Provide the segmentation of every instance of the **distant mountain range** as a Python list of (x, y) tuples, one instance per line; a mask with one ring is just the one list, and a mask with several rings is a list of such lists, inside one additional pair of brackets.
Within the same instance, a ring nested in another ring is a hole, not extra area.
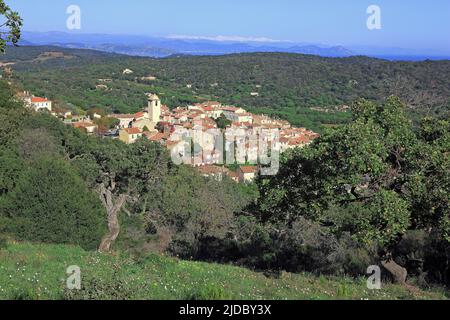
[(421, 52), (398, 48), (381, 48), (361, 47), (348, 48), (341, 46), (329, 46), (314, 44), (297, 43), (286, 41), (275, 41), (260, 39), (254, 41), (250, 40), (217, 40), (191, 37), (171, 37), (163, 38), (129, 35), (88, 34), (57, 32), (24, 32), (22, 36), (21, 45), (49, 45), (67, 48), (86, 49), (137, 56), (154, 57), (159, 58), (174, 55), (219, 55), (239, 53), (264, 52), (276, 52), (308, 54), (326, 57), (346, 57), (358, 55), (364, 55), (394, 60), (448, 59), (450, 55), (447, 56), (433, 52)]
[(82, 34), (58, 32), (47, 32), (43, 33), (33, 32), (24, 32), (20, 45), (50, 45), (68, 48), (91, 49), (103, 51), (136, 56), (157, 57), (165, 57), (178, 54), (189, 55), (218, 55), (238, 53), (263, 52), (282, 52), (308, 54), (330, 57), (346, 57), (355, 55), (355, 53), (341, 46), (333, 46), (331, 47), (307, 44), (305, 45), (286, 42), (254, 42), (250, 41), (246, 42), (240, 41), (218, 41), (202, 39), (192, 39), (160, 38), (141, 36), (116, 35), (94, 34)]

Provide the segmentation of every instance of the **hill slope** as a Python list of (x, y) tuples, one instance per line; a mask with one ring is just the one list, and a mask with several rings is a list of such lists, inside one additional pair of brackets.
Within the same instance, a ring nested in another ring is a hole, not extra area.
[[(350, 117), (342, 111), (342, 107), (361, 97), (373, 100), (381, 101), (390, 95), (398, 96), (407, 103), (412, 115), (436, 114), (443, 116), (450, 110), (450, 61), (394, 62), (363, 57), (337, 58), (323, 58), (318, 56), (280, 53), (257, 53), (220, 56), (181, 56), (157, 59), (123, 56), (89, 51), (44, 47), (23, 47), (10, 49), (7, 55), (0, 58), (0, 62), (17, 62), (12, 67), (15, 71), (14, 78), (30, 91), (86, 109), (96, 106), (124, 113), (137, 111), (146, 105), (144, 92), (157, 92), (165, 103), (172, 107), (206, 99), (219, 100), (224, 103), (242, 106), (253, 112), (280, 116), (295, 124), (316, 129), (323, 124), (341, 123)], [(43, 60), (38, 58), (49, 51), (62, 51), (73, 59), (56, 58)], [(113, 80), (108, 86), (108, 91), (96, 88), (101, 78), (109, 78)], [(127, 68), (135, 72), (126, 76), (121, 72)], [(152, 81), (145, 81), (140, 78), (150, 76), (157, 77)]]
[[(146, 256), (136, 261), (122, 256), (101, 254), (96, 252), (87, 252), (77, 247), (58, 245), (9, 244), (6, 249), (0, 249), (0, 299), (176, 299), (390, 299), (446, 299), (445, 293), (439, 292), (419, 292), (413, 295), (400, 286), (386, 285), (380, 290), (366, 290), (364, 279), (354, 280), (343, 278), (316, 277), (306, 274), (298, 275), (283, 273), (280, 278), (268, 278), (261, 274), (237, 267), (223, 265), (184, 261), (155, 255)], [(80, 267), (83, 290), (79, 291), (64, 291), (67, 276), (66, 267), (76, 265)]]

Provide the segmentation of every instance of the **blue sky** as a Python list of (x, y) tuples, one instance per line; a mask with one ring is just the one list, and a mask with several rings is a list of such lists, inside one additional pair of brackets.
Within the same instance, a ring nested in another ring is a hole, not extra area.
[[(442, 50), (450, 54), (450, 0), (308, 0), (133, 0), (121, 1), (111, 0), (5, 0), (11, 7), (20, 12), (25, 22), (24, 31), (66, 31), (66, 8), (72, 4), (80, 5), (82, 13), (82, 33), (130, 34), (156, 36), (180, 35), (197, 36), (217, 36), (264, 37), (274, 39), (335, 45), (360, 45)], [(366, 28), (367, 7), (373, 3), (381, 7), (382, 29), (370, 31)]]

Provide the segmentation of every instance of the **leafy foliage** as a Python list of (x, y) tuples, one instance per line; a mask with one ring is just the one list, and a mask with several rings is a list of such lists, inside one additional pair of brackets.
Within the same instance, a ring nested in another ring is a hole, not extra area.
[[(235, 214), (247, 205), (255, 195), (231, 181), (221, 183), (203, 178), (191, 168), (173, 166), (166, 150), (158, 144), (142, 139), (134, 144), (127, 145), (117, 140), (89, 137), (49, 115), (29, 112), (16, 102), (8, 86), (4, 86), (0, 94), (1, 109), (8, 131), (0, 136), (4, 144), (0, 148), (0, 218), (3, 232), (19, 240), (77, 244), (92, 250), (99, 245), (101, 236), (106, 232), (107, 217), (109, 226), (122, 213), (128, 216), (117, 247), (141, 252), (156, 251), (166, 251), (170, 247), (178, 247), (177, 243), (188, 243), (188, 248), (182, 254), (194, 251), (199, 241), (205, 237), (224, 237)], [(109, 248), (121, 231), (117, 229), (101, 240), (106, 240)]]
[(86, 187), (84, 183), (64, 161), (44, 157), (36, 159), (27, 169), (23, 170), (17, 180), (15, 188), (4, 198), (1, 204), (1, 213), (3, 229), (8, 233), (20, 239), (48, 243), (69, 243), (78, 244), (87, 249), (96, 249), (99, 239), (104, 234), (104, 212), (98, 199)]
[(9, 42), (9, 44), (16, 45), (20, 39), (21, 33), (21, 29), (23, 22), (21, 18), (18, 13), (14, 11), (2, 0), (0, 0), (0, 15), (4, 17), (6, 21), (0, 26), (1, 27), (5, 27), (9, 30), (0, 32), (0, 52), (5, 52), (5, 48)]
[(341, 127), (329, 130), (309, 147), (284, 154), (279, 174), (272, 178), (261, 179), (259, 183), (261, 195), (258, 206), (259, 214), (263, 222), (277, 225), (284, 232), (288, 232), (299, 217), (304, 217), (323, 226), (339, 239), (348, 232), (352, 239), (367, 249), (376, 246), (380, 257), (389, 256), (409, 230), (421, 230), (448, 243), (449, 201), (450, 186), (448, 182), (450, 177), (449, 147), (450, 127), (448, 121), (425, 119), (419, 132), (415, 132), (411, 123), (405, 115), (405, 107), (397, 98), (389, 97), (384, 104), (377, 104), (363, 100), (356, 102), (353, 107), (353, 122)]

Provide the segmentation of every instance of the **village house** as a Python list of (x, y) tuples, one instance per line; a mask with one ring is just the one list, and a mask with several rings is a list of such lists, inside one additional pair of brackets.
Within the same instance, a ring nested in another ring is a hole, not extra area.
[(158, 130), (156, 129), (150, 129), (147, 131), (143, 131), (143, 136), (147, 138), (149, 140), (154, 141), (150, 139), (152, 138), (152, 137), (158, 134), (160, 134)]
[(239, 183), (239, 176), (238, 172), (232, 171), (231, 170), (227, 172), (227, 176), (232, 180), (237, 183)]
[(238, 173), (240, 183), (250, 183), (254, 181), (256, 179), (258, 171), (258, 167), (256, 166), (239, 166), (237, 173)]
[(68, 110), (67, 111), (63, 111), (59, 113), (59, 116), (66, 120), (70, 120), (74, 118), (74, 116), (72, 112), (73, 111)]
[(312, 142), (312, 139), (305, 135), (297, 137), (281, 137), (280, 140), (280, 151), (283, 152), (290, 149), (298, 148), (302, 148), (308, 145)]
[(282, 129), (286, 129), (291, 128), (291, 125), (287, 120), (275, 119), (272, 121), (272, 125), (281, 130)]
[(274, 120), (268, 116), (266, 115), (254, 115), (253, 118), (253, 123), (258, 126), (263, 126), (272, 125)]
[(208, 102), (198, 103), (188, 107), (191, 110), (199, 110), (205, 113), (206, 116), (212, 119), (216, 119), (218, 118), (223, 114), (223, 110), (221, 108), (221, 103), (216, 101), (206, 101)]
[(166, 133), (162, 133), (158, 132), (155, 133), (151, 131), (148, 132), (144, 132), (143, 134), (148, 138), (146, 139), (151, 140), (149, 141), (160, 143), (161, 145), (165, 145), (165, 143), (169, 137), (170, 136)]
[(153, 122), (150, 120), (148, 112), (144, 111), (135, 114), (134, 113), (134, 118), (131, 123), (130, 126), (134, 128), (138, 128), (142, 131), (146, 130), (144, 129), (151, 130), (155, 129), (157, 123)]
[(216, 101), (208, 101), (201, 103), (202, 107), (206, 107), (208, 106), (216, 109), (221, 107), (223, 105), (220, 102)]
[(154, 76), (143, 76), (145, 77), (141, 77), (140, 80), (143, 81), (155, 81), (157, 78)]
[(83, 120), (85, 121), (80, 121), (72, 123), (71, 125), (75, 128), (79, 129), (83, 131), (89, 135), (95, 134), (97, 132), (98, 128), (98, 126), (92, 122), (87, 120)]
[(169, 107), (166, 105), (161, 104), (161, 113), (164, 114), (169, 114), (171, 113)]
[(138, 121), (144, 119), (148, 119), (149, 115), (148, 117), (148, 112), (144, 111), (140, 111), (142, 112), (138, 112), (133, 115), (134, 116), (134, 120)]
[(252, 123), (250, 122), (232, 122), (230, 126), (230, 128), (237, 129), (245, 129), (243, 130), (252, 129), (254, 127)]
[(103, 90), (108, 90), (109, 88), (107, 85), (103, 84), (97, 84), (96, 87), (96, 89)]
[(223, 111), (223, 115), (229, 120), (233, 122), (247, 122), (252, 123), (253, 121), (253, 115), (249, 113), (244, 109), (236, 107), (229, 106), (227, 107), (222, 107), (221, 110)]
[(29, 103), (27, 103), (33, 110), (37, 111), (41, 111), (46, 110), (50, 112), (52, 111), (52, 101), (48, 100), (47, 98), (37, 97), (31, 96), (33, 97), (31, 97), (25, 101)]
[(150, 121), (150, 119), (144, 118), (142, 119), (131, 122), (133, 123), (131, 124), (133, 128), (138, 128), (142, 131), (146, 130), (144, 129), (151, 130), (155, 129), (156, 124), (155, 123)]
[(187, 114), (188, 121), (196, 121), (204, 119), (206, 119), (206, 115), (203, 111), (197, 110), (193, 111), (189, 111)]
[(118, 125), (119, 129), (121, 129), (128, 128), (132, 126), (132, 122), (134, 121), (135, 117), (133, 114), (113, 114), (109, 116), (112, 118), (114, 118), (119, 120), (119, 124)]
[(197, 168), (197, 171), (203, 176), (209, 178), (211, 178), (218, 181), (222, 181), (224, 177), (228, 175), (229, 171), (227, 168), (221, 166), (209, 165), (204, 165), (206, 166), (201, 166)]
[(119, 131), (119, 139), (123, 142), (127, 144), (129, 144), (133, 143), (143, 135), (143, 132), (138, 128), (124, 128)]
[(202, 108), (204, 112), (205, 112), (207, 116), (213, 119), (217, 119), (221, 117), (223, 113), (223, 110), (220, 109), (215, 107), (210, 106), (206, 106)]
[(223, 106), (221, 107), (220, 107), (226, 117), (227, 115), (228, 114), (235, 114), (246, 113), (246, 110), (242, 108), (233, 106)]

